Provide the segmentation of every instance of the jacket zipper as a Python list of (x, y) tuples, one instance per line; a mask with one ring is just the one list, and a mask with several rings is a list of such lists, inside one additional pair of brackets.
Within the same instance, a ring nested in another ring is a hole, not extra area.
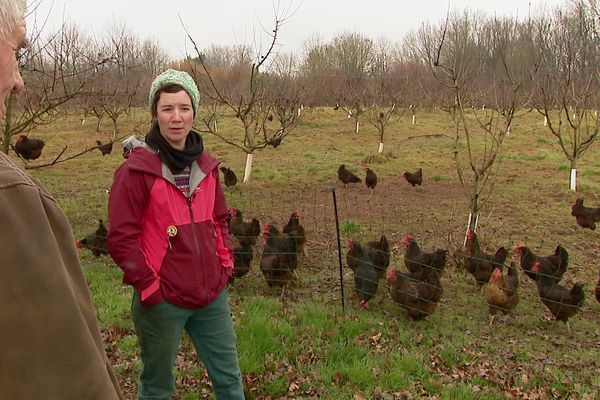
[[(186, 202), (187, 202), (190, 215), (190, 220), (192, 233), (195, 247), (197, 255), (200, 257), (201, 254), (198, 237), (196, 230), (196, 226), (194, 222), (193, 212), (192, 197), (194, 196), (193, 194), (189, 197), (186, 196)], [(203, 276), (203, 274), (199, 271), (196, 268), (201, 268), (201, 266), (198, 266), (193, 269), (197, 275), (195, 276)], [(202, 303), (206, 302), (208, 296), (206, 293), (201, 300)], [(206, 292), (206, 283), (203, 278), (201, 284), (204, 288)]]
[(197, 252), (198, 255), (200, 255), (200, 251), (197, 233), (196, 232), (196, 227), (194, 222), (193, 211), (192, 201), (191, 197), (186, 197), (186, 201), (188, 205), (188, 211), (189, 209), (191, 228), (194, 240), (195, 248)]

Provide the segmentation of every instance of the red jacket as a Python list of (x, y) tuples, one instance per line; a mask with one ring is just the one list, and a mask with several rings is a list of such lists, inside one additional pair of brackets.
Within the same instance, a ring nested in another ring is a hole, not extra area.
[(145, 146), (136, 148), (125, 162), (116, 170), (109, 200), (109, 219), (108, 250), (114, 260), (124, 271), (123, 283), (132, 285), (140, 295), (143, 305), (149, 307), (166, 299), (170, 303), (181, 307), (194, 309), (208, 305), (221, 291), (233, 272), (233, 259), (227, 221), (228, 211), (222, 188), (219, 183), (218, 162), (205, 151), (191, 166), (190, 181), (190, 195), (188, 199), (176, 186), (170, 170), (163, 164), (154, 150)]

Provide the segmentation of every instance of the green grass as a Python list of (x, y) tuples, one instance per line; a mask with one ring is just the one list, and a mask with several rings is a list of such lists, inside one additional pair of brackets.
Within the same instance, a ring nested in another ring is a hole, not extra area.
[[(351, 271), (342, 269), (346, 314), (342, 314), (337, 247), (331, 188), (336, 188), (342, 239), (373, 240), (385, 233), (393, 248), (391, 265), (401, 269), (403, 250), (401, 238), (405, 232), (417, 238), (426, 250), (438, 247), (459, 249), (469, 209), (456, 173), (452, 125), (446, 114), (418, 112), (416, 126), (407, 117), (389, 126), (385, 139), (385, 163), (370, 162), (380, 181), (372, 195), (363, 184), (342, 188), (335, 171), (341, 162), (362, 177), (362, 162), (376, 155), (379, 142), (376, 132), (364, 122), (358, 135), (353, 133), (354, 121), (329, 109), (313, 110), (277, 149), (270, 148), (256, 152), (250, 184), (241, 184), (246, 154), (204, 134), (205, 148), (237, 173), (240, 184), (225, 190), (229, 205), (240, 208), (246, 217), (284, 224), (292, 210), (299, 209), (308, 232), (307, 256), (301, 259), (297, 281), (284, 292), (268, 288), (259, 270), (260, 245), (250, 273), (229, 290), (246, 388), (253, 399), (305, 398), (310, 399), (378, 399), (409, 398), (464, 399), (502, 399), (509, 397), (589, 399), (600, 398), (598, 346), (600, 339), (600, 306), (593, 301), (592, 288), (597, 277), (599, 247), (596, 233), (579, 229), (569, 211), (576, 196), (583, 196), (590, 205), (600, 206), (600, 152), (595, 143), (579, 162), (579, 194), (568, 192), (568, 163), (552, 136), (544, 133), (538, 114), (522, 116), (505, 142), (492, 196), (486, 199), (478, 227), (485, 249), (490, 251), (502, 245), (512, 248), (522, 240), (542, 254), (549, 254), (558, 242), (569, 248), (571, 260), (564, 283), (584, 282), (587, 299), (581, 312), (570, 321), (574, 336), (568, 336), (564, 324), (550, 321), (533, 285), (522, 277), (521, 300), (513, 316), (488, 328), (487, 304), (470, 276), (451, 261), (443, 277), (444, 295), (436, 312), (425, 321), (413, 322), (390, 299), (385, 281), (380, 282), (378, 292), (365, 311), (358, 310)], [(81, 259), (106, 342), (107, 353), (118, 374), (127, 399), (134, 399), (139, 370), (139, 351), (130, 316), (131, 289), (121, 284), (122, 272), (106, 257), (97, 258), (82, 250)], [(119, 151), (104, 158), (96, 151), (53, 167), (31, 171), (53, 194), (64, 209), (77, 239), (96, 229), (98, 218), (106, 219), (107, 189), (111, 186), (114, 170), (123, 161)], [(92, 119), (83, 128), (75, 114), (31, 133), (48, 141), (39, 163), (50, 161), (68, 143), (68, 155), (94, 144), (96, 139), (105, 140), (112, 128), (105, 122), (98, 134)], [(209, 382), (186, 336), (177, 360), (177, 392), (181, 399), (211, 399)], [(239, 128), (227, 112), (219, 120), (220, 133), (229, 138), (239, 138)], [(424, 186), (415, 190), (404, 181), (401, 173), (421, 167), (424, 172)], [(142, 111), (122, 120), (121, 131), (127, 132), (148, 118)], [(421, 137), (435, 133), (448, 136)]]

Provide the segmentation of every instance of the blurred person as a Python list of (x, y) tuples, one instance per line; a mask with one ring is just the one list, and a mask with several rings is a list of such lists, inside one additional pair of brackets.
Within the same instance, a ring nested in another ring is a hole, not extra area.
[[(79, 261), (74, 237), (69, 223), (61, 208), (45, 188), (12, 163), (4, 153), (0, 152), (0, 270), (2, 275), (0, 285), (0, 399), (23, 400), (35, 399), (66, 400), (96, 399), (103, 400), (122, 399), (117, 380), (104, 351), (101, 335), (90, 295)], [(5, 102), (12, 93), (24, 89), (15, 54), (26, 44), (25, 0), (0, 0), (0, 120), (5, 117), (6, 109)]]
[(109, 253), (124, 272), (123, 283), (133, 286), (132, 315), (141, 350), (142, 365), (138, 398), (142, 400), (171, 400), (175, 387), (173, 369), (183, 331), (188, 333), (200, 358), (206, 367), (217, 400), (243, 400), (244, 394), (237, 353), (237, 346), (226, 289), (226, 285), (233, 272), (234, 263), (227, 221), (228, 209), (219, 179), (218, 161), (204, 150), (202, 137), (191, 128), (199, 106), (199, 91), (192, 77), (185, 72), (170, 69), (157, 76), (151, 84), (149, 96), (149, 107), (153, 121), (144, 143), (131, 151), (127, 159), (116, 171), (109, 199), (109, 222), (108, 245)]

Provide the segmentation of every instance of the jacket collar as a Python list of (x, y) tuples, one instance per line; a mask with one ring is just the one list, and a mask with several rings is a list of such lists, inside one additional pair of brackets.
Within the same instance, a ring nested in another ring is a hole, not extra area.
[[(132, 170), (138, 171), (160, 177), (170, 182), (175, 185), (174, 176), (166, 164), (162, 163), (155, 150), (145, 144), (134, 149), (129, 157), (126, 161), (128, 167)], [(210, 155), (207, 151), (203, 151), (201, 154), (191, 166), (190, 177), (190, 189), (189, 193), (193, 193), (194, 191), (206, 176), (211, 173), (219, 165), (219, 161)]]

